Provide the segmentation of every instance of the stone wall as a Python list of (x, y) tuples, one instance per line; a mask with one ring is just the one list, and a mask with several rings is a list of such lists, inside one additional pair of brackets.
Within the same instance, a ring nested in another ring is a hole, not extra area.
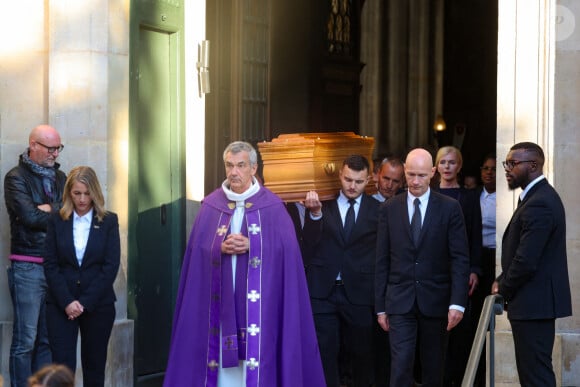
[[(562, 197), (566, 210), (568, 259), (574, 316), (558, 320), (556, 326), (557, 335), (553, 353), (553, 363), (559, 386), (578, 386), (580, 379), (580, 296), (580, 263), (576, 258), (579, 254), (580, 218), (579, 213), (580, 203), (578, 179), (575, 178), (580, 161), (580, 138), (578, 130), (580, 118), (576, 112), (580, 95), (580, 74), (577, 69), (580, 58), (580, 30), (576, 26), (580, 12), (580, 4), (572, 0), (563, 1), (545, 0), (499, 2), (498, 64), (498, 119), (497, 146), (498, 166), (505, 158), (512, 144), (523, 141), (536, 142), (542, 146), (547, 158), (544, 173)], [(498, 318), (496, 338), (496, 386), (518, 385), (510, 326), (505, 316)], [(499, 254), (503, 232), (515, 208), (519, 191), (510, 192), (500, 170), (498, 172), (497, 197), (497, 237)], [(497, 261), (499, 268), (500, 258), (498, 254)]]
[[(110, 342), (106, 386), (131, 386), (133, 378), (133, 323), (127, 319), (127, 178), (127, 153), (129, 86), (129, 0), (95, 0), (77, 1), (55, 0), (48, 2), (41, 0), (3, 1), (0, 5), (0, 13), (12, 21), (0, 26), (3, 38), (0, 43), (0, 172), (2, 177), (17, 163), (18, 155), (27, 148), (29, 130), (41, 123), (49, 123), (59, 131), (65, 148), (58, 159), (65, 174), (76, 165), (89, 165), (95, 169), (103, 189), (107, 208), (119, 215), (122, 250), (121, 265), (115, 287), (118, 300), (116, 304), (117, 317)], [(12, 310), (5, 270), (0, 270), (0, 371), (9, 384), (8, 362), (12, 325)], [(9, 242), (9, 224), (2, 191), (0, 195), (0, 260), (4, 269), (8, 264)]]

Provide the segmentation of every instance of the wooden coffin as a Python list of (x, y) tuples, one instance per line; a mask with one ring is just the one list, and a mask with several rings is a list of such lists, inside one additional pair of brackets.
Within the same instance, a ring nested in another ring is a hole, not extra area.
[(269, 142), (257, 143), (263, 162), (263, 169), (264, 185), (278, 195), (286, 202), (304, 201), (307, 191), (316, 190), (322, 200), (335, 198), (340, 189), (340, 183), (338, 175), (344, 159), (353, 154), (360, 154), (366, 157), (372, 165), (372, 156), (375, 138), (357, 135), (352, 132), (339, 132), (335, 133), (313, 133), (283, 134)]

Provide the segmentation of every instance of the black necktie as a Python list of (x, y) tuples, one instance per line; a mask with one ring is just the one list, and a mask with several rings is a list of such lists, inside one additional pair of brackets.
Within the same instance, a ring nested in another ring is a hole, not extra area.
[(418, 245), (421, 229), (421, 221), (420, 200), (417, 198), (415, 198), (414, 203), (414, 212), (412, 217), (411, 226), (411, 231), (413, 239), (414, 245), (416, 246)]
[(349, 202), (350, 206), (347, 211), (344, 224), (344, 228), (345, 240), (348, 240), (353, 229), (354, 229), (355, 223), (355, 213), (354, 209), (355, 199), (349, 199)]

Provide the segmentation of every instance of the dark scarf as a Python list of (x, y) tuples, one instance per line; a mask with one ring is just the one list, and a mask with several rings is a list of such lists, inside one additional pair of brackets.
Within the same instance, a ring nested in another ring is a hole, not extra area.
[(52, 200), (54, 199), (54, 193), (56, 189), (56, 169), (58, 168), (58, 164), (55, 164), (55, 167), (45, 167), (36, 163), (29, 158), (27, 149), (27, 151), (20, 155), (20, 162), (30, 169), (34, 173), (42, 177), (43, 189), (46, 196)]

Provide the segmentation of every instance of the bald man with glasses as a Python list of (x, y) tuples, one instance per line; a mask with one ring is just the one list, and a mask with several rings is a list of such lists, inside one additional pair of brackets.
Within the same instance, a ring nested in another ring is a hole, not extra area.
[(60, 210), (66, 176), (60, 169), (56, 160), (63, 149), (60, 136), (56, 129), (48, 125), (39, 125), (30, 131), (28, 148), (19, 156), (19, 163), (6, 174), (4, 182), (4, 197), (10, 221), (11, 237), (10, 259), (11, 264), (8, 270), (8, 280), (14, 310), (13, 333), (9, 362), (11, 386), (20, 387), (27, 386), (27, 377), (52, 361), (48, 340), (45, 313), (45, 295), (47, 287), (43, 269), (43, 252), (47, 226), (50, 214)]

